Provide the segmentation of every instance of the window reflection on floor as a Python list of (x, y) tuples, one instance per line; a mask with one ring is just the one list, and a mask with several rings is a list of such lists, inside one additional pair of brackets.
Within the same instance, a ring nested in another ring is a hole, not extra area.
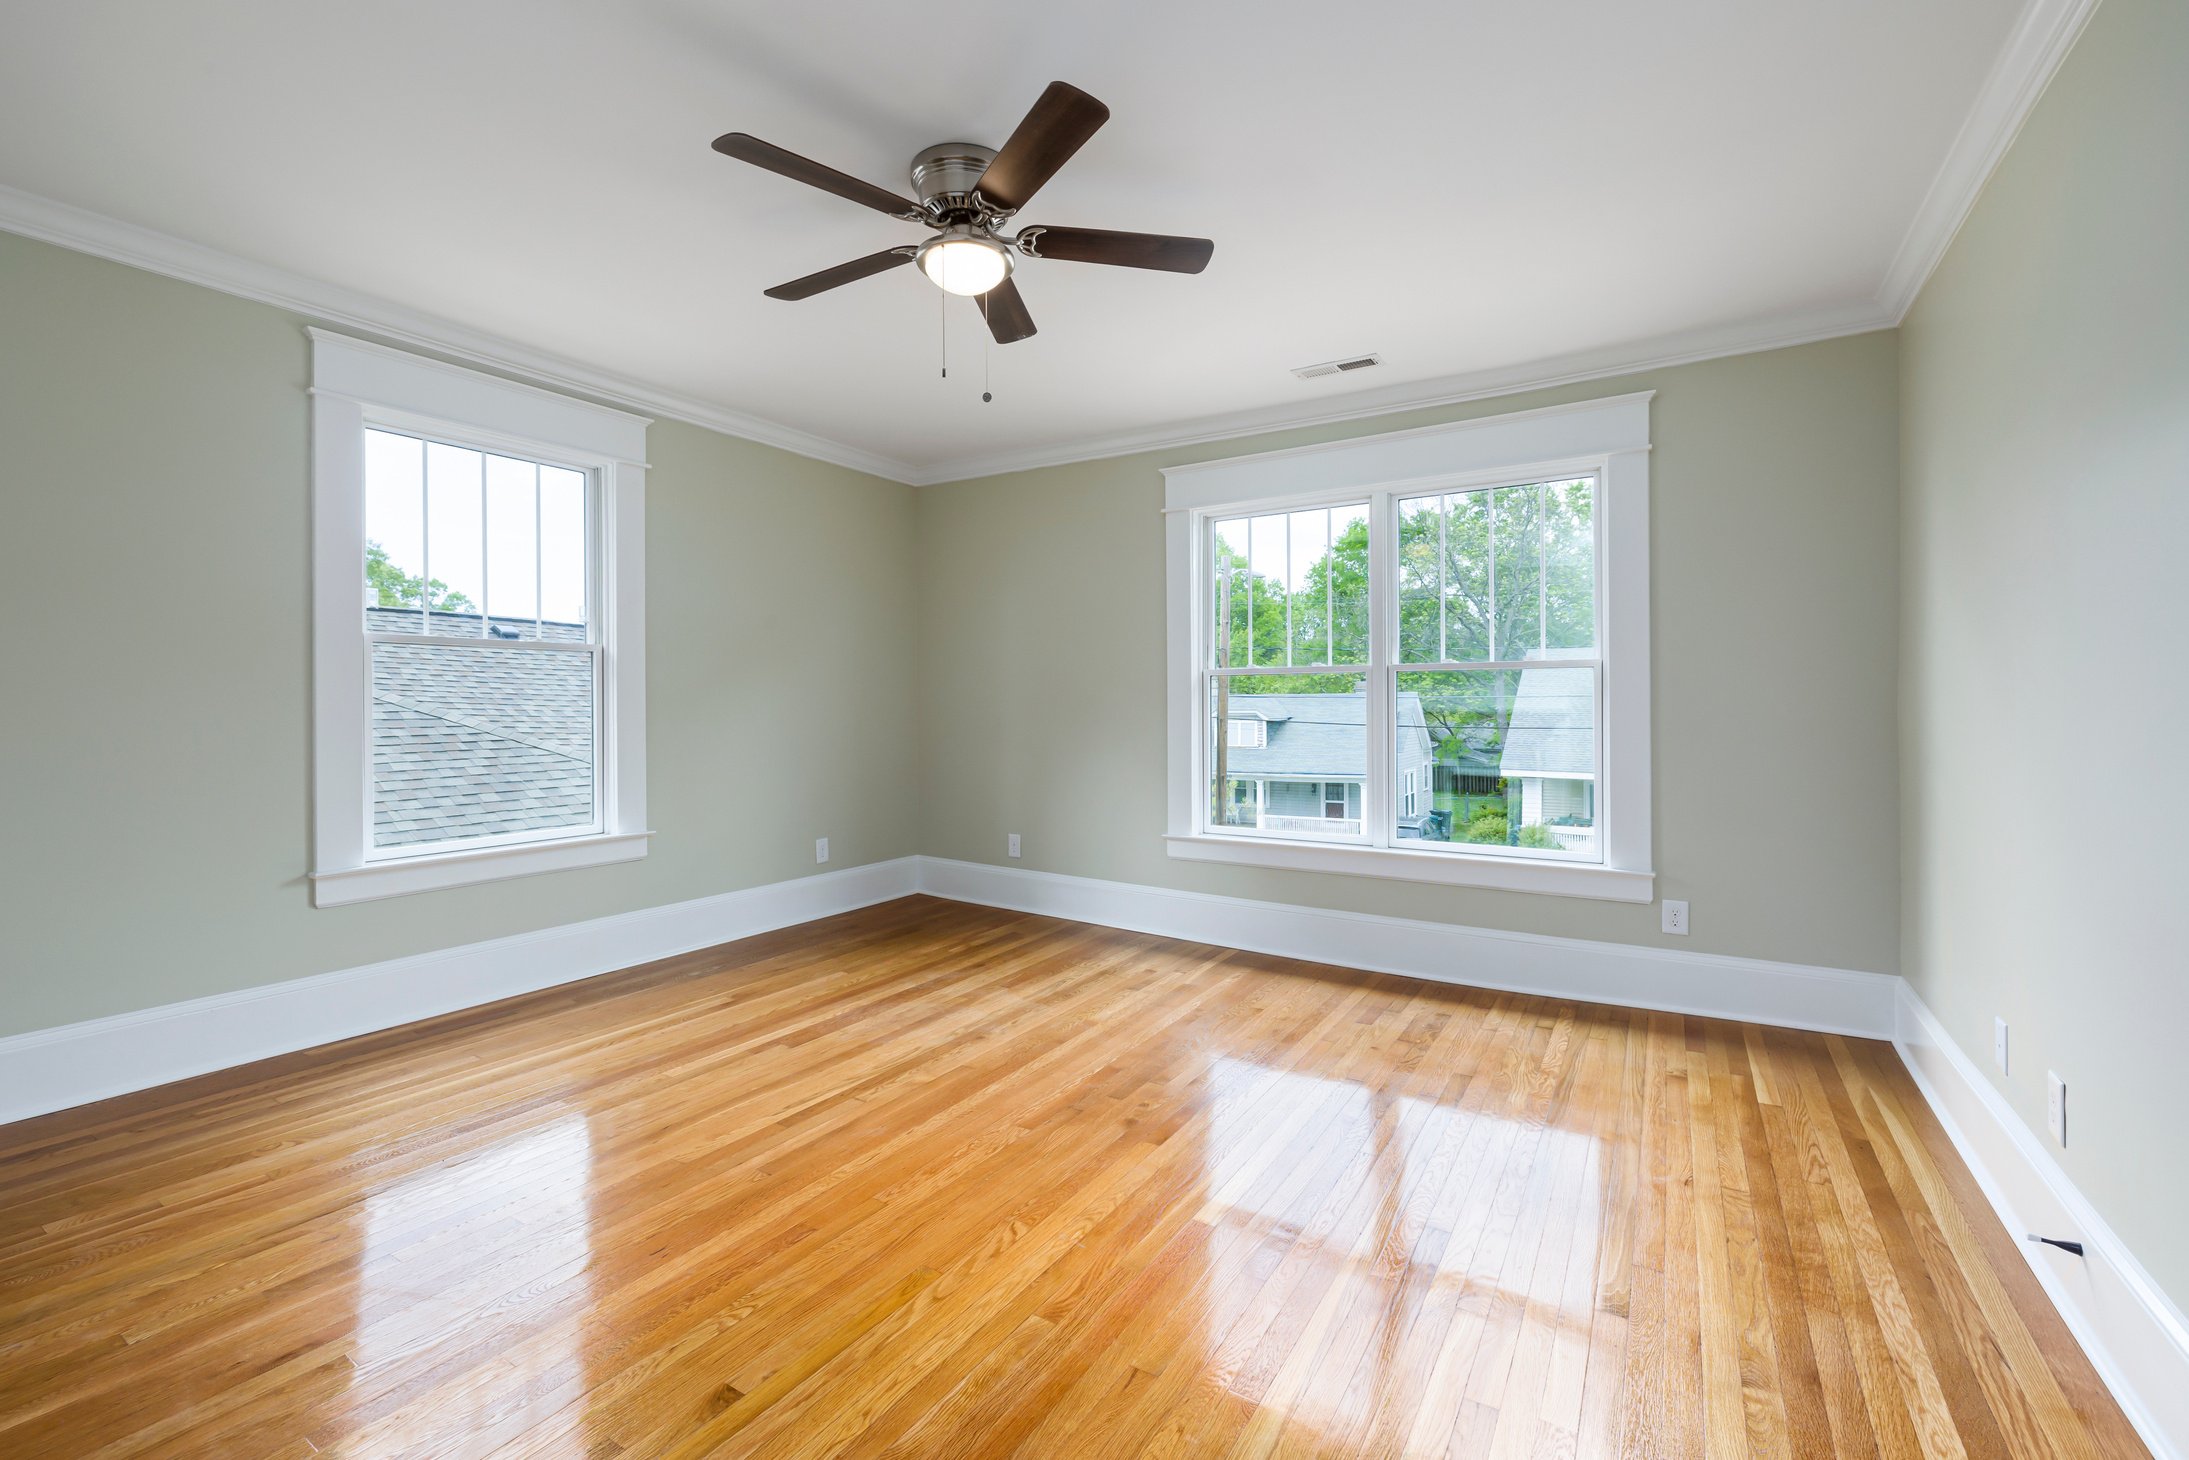
[[(589, 1386), (582, 1364), (581, 1326), (591, 1303), (592, 1137), (586, 1116), (571, 1114), (438, 1164), (369, 1194), (364, 1206), (353, 1399), (370, 1410), (374, 1391), (404, 1358), (455, 1344), (502, 1352), (494, 1362), (509, 1382), (452, 1386), (428, 1405), (408, 1406), (414, 1420), (438, 1437), (465, 1432), (489, 1454), (497, 1425), (515, 1432), (582, 1398)], [(404, 1410), (389, 1404), (390, 1419), (360, 1434), (361, 1454), (400, 1448)], [(571, 1455), (583, 1454), (583, 1437), (574, 1426), (566, 1430)]]
[(1360, 1438), (1377, 1397), (1410, 1391), (1423, 1397), (1417, 1433), (1396, 1438), (1439, 1454), (1472, 1389), (1497, 1394), (1520, 1346), (1586, 1345), (1596, 1290), (1604, 1169), (1600, 1144), (1592, 1135), (1411, 1096), (1395, 1096), (1359, 1083), (1217, 1057), (1209, 1068), (1214, 1104), (1207, 1145), (1205, 1373), (1238, 1396), (1264, 1405), (1266, 1418), (1335, 1439)]

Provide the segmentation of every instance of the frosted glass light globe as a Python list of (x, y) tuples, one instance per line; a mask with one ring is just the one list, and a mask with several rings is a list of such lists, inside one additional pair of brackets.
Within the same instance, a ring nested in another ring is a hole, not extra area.
[(1011, 271), (1010, 255), (1001, 244), (981, 236), (954, 233), (939, 236), (922, 245), (917, 256), (920, 266), (933, 283), (951, 294), (975, 296), (986, 293), (1004, 281)]

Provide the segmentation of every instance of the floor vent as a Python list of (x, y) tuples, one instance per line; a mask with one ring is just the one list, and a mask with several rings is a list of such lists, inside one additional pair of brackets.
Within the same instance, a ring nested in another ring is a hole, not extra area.
[(1355, 371), (1383, 364), (1380, 354), (1367, 354), (1359, 356), (1313, 364), (1294, 368), (1293, 373), (1300, 379), (1310, 379), (1342, 372)]

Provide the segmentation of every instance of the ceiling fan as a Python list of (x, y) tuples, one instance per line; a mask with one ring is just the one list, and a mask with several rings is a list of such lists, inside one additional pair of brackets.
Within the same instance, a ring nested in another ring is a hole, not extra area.
[(945, 143), (925, 148), (911, 160), (910, 181), (918, 202), (736, 131), (713, 141), (717, 151), (935, 231), (924, 243), (894, 247), (764, 290), (773, 299), (800, 300), (916, 260), (929, 279), (947, 292), (975, 297), (997, 343), (1009, 344), (1037, 332), (1013, 279), (1014, 258), (1055, 259), (1185, 273), (1200, 273), (1214, 252), (1208, 239), (1044, 225), (1019, 226), (1010, 236), (999, 231), (1110, 117), (1104, 103), (1060, 80), (1048, 86), (999, 151), (972, 143)]

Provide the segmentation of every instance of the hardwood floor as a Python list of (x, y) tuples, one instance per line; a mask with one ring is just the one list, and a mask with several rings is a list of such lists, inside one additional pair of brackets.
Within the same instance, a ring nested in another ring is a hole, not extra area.
[(2124, 1456), (2144, 1453), (2010, 1245), (1887, 1045), (1442, 987), (916, 898), (553, 992), (0, 1130), (0, 1455), (27, 1456), (1309, 1456)]

